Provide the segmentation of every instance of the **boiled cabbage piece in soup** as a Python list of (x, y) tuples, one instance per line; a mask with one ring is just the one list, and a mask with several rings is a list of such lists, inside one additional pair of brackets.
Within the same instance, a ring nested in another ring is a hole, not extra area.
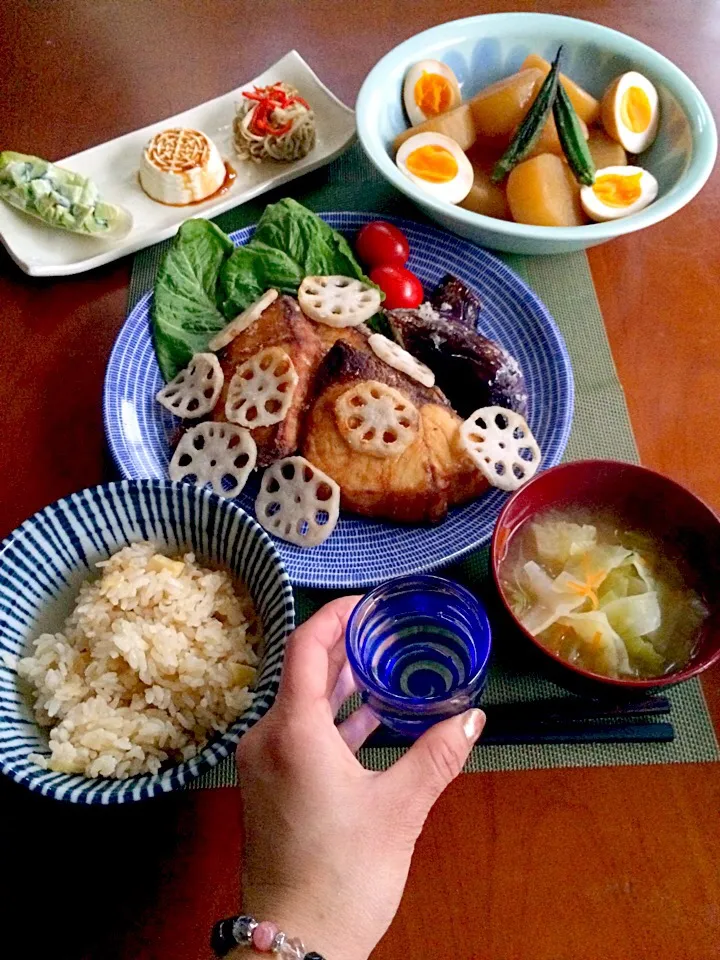
[(539, 561), (547, 563), (557, 563), (563, 565), (568, 561), (571, 555), (581, 552), (593, 546), (596, 541), (596, 527), (589, 525), (583, 525), (562, 521), (551, 523), (533, 523), (531, 527), (537, 549)]
[(574, 613), (561, 618), (556, 622), (563, 627), (568, 627), (572, 630), (571, 641), (577, 644), (577, 654), (593, 664), (595, 669), (610, 676), (626, 675), (631, 673), (627, 649), (622, 638), (611, 626), (604, 611), (593, 610), (585, 613)]
[[(529, 523), (513, 540), (501, 571), (503, 590), (522, 625), (553, 652), (577, 666), (611, 677), (658, 677), (687, 658), (691, 650), (692, 638), (707, 611), (698, 595), (668, 574), (659, 544), (635, 535), (619, 536), (614, 525), (579, 523), (560, 518)], [(682, 628), (678, 634), (678, 605), (682, 611)], [(686, 648), (679, 651), (677, 639), (682, 636)], [(633, 547), (640, 542), (645, 556)]]

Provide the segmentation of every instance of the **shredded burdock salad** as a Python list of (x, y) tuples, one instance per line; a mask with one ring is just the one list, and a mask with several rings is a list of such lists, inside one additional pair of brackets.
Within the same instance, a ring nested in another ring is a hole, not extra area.
[(242, 92), (243, 99), (238, 106), (233, 126), (235, 148), (241, 159), (248, 159), (259, 162), (265, 159), (284, 161), (299, 160), (308, 154), (316, 143), (316, 126), (314, 112), (308, 103), (293, 86), (283, 82), (279, 82), (272, 85)]

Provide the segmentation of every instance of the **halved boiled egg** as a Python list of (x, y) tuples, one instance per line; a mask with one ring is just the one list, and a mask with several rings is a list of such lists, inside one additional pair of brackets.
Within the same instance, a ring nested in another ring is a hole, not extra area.
[(410, 122), (413, 126), (447, 111), (459, 105), (461, 101), (461, 94), (457, 79), (451, 68), (438, 60), (423, 60), (411, 67), (408, 71), (404, 81), (403, 96), (405, 106)]
[(597, 222), (609, 221), (633, 214), (648, 206), (656, 197), (658, 192), (658, 183), (654, 176), (647, 171), (637, 166), (610, 166), (597, 171), (592, 186), (583, 186), (580, 192), (580, 198), (583, 209), (590, 218)]
[(625, 148), (630, 153), (639, 154), (648, 148), (654, 141), (657, 134), (660, 113), (658, 93), (651, 81), (636, 71), (630, 71), (619, 76), (606, 91), (601, 104), (601, 113), (603, 125), (608, 134)]
[(440, 133), (427, 132), (413, 135), (401, 145), (396, 156), (396, 164), (403, 174), (425, 190), (440, 199), (450, 203), (458, 203), (466, 197), (472, 188), (474, 176), (472, 164), (456, 141)]

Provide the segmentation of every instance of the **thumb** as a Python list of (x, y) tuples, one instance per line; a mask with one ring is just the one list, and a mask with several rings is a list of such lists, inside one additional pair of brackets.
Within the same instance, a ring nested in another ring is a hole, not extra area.
[(434, 725), (419, 738), (401, 759), (383, 775), (387, 780), (390, 791), (406, 806), (416, 808), (420, 818), (419, 829), (439, 796), (461, 771), (486, 722), (486, 715), (480, 709), (472, 709)]

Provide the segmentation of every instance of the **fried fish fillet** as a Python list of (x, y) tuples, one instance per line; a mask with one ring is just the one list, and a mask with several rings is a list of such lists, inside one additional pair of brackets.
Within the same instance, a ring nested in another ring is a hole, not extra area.
[(282, 347), (290, 357), (299, 377), (287, 415), (277, 424), (255, 428), (251, 432), (257, 446), (257, 465), (263, 467), (294, 453), (298, 449), (301, 425), (314, 375), (326, 349), (317, 333), (317, 326), (306, 318), (293, 298), (280, 295), (255, 322), (231, 341), (220, 358), (225, 380), (222, 392), (213, 412), (213, 420), (226, 421), (225, 404), (228, 386), (236, 368), (264, 348), (275, 346)]
[(325, 324), (313, 322), (314, 328), (323, 345), (324, 354), (328, 352), (338, 340), (343, 340), (356, 349), (367, 352), (372, 351), (367, 341), (372, 331), (363, 323), (356, 326), (335, 328)]
[[(314, 399), (307, 414), (301, 445), (302, 454), (339, 483), (343, 508), (371, 517), (381, 517), (400, 522), (438, 521), (444, 517), (450, 507), (474, 498), (486, 489), (487, 483), (459, 445), (459, 426), (462, 422), (439, 390), (426, 388), (385, 364), (368, 349), (361, 349), (339, 338), (322, 361), (317, 374)], [(398, 390), (418, 408), (420, 419), (417, 438), (397, 457), (383, 458), (359, 452), (348, 445), (337, 427), (334, 406), (339, 396), (352, 385), (367, 380), (380, 381)]]

